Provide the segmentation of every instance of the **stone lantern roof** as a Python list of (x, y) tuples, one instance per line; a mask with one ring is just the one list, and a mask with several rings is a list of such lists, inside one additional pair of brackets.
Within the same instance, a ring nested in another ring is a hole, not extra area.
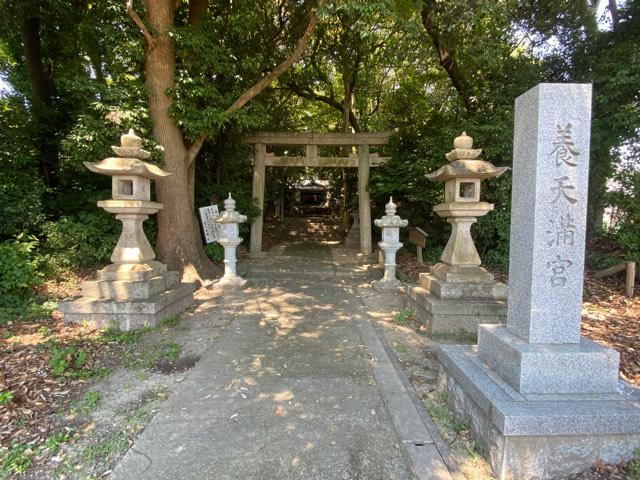
[(235, 210), (236, 201), (232, 197), (230, 192), (228, 198), (224, 200), (225, 211), (224, 211), (213, 220), (217, 223), (243, 223), (247, 221), (247, 216), (241, 214)]
[(482, 149), (473, 149), (473, 138), (468, 136), (464, 131), (461, 136), (457, 137), (454, 141), (454, 149), (447, 153), (446, 156), (450, 163), (438, 169), (436, 172), (425, 175), (430, 181), (445, 181), (456, 178), (471, 178), (481, 180), (499, 176), (509, 169), (506, 167), (495, 167), (492, 163), (478, 158), (482, 154)]
[(374, 220), (374, 224), (379, 227), (406, 227), (408, 224), (408, 220), (402, 219), (396, 213), (397, 205), (393, 201), (391, 196), (389, 202), (385, 206), (385, 214), (382, 218)]
[(150, 153), (142, 148), (141, 138), (136, 135), (131, 128), (129, 132), (121, 136), (121, 146), (111, 146), (117, 157), (108, 157), (97, 163), (84, 162), (84, 165), (91, 171), (95, 173), (112, 176), (138, 176), (150, 179), (157, 180), (171, 175), (171, 173), (166, 172), (154, 165), (143, 161), (150, 158)]

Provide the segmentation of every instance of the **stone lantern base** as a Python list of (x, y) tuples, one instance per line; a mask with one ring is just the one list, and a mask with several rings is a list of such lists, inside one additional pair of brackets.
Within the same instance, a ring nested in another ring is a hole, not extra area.
[(82, 297), (61, 302), (59, 309), (64, 315), (65, 321), (75, 323), (88, 322), (100, 328), (114, 328), (125, 331), (138, 329), (147, 326), (155, 326), (160, 322), (183, 311), (193, 304), (193, 293), (196, 287), (194, 283), (179, 283), (179, 272), (168, 271), (165, 265), (155, 260), (140, 264), (112, 264), (97, 272), (97, 280), (84, 282), (82, 286)]
[(478, 324), (495, 323), (505, 323), (507, 311), (506, 295), (507, 291), (506, 285), (495, 281), (492, 274), (480, 267), (455, 267), (440, 263), (431, 268), (430, 273), (420, 273), (418, 286), (407, 286), (408, 305), (415, 315), (417, 320), (425, 324), (428, 333), (456, 333), (461, 329), (471, 332), (478, 332)]

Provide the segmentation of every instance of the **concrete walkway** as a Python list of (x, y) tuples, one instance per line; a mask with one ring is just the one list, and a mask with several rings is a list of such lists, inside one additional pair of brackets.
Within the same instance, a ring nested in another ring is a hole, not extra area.
[(229, 297), (226, 308), (235, 319), (213, 349), (204, 356), (186, 377), (179, 392), (168, 399), (111, 474), (110, 479), (278, 479), (353, 479), (372, 480), (451, 478), (420, 417), (412, 410), (413, 406), (368, 319), (357, 285), (367, 281), (375, 267), (359, 261), (353, 252), (337, 247), (320, 247), (318, 258), (314, 258), (314, 244), (281, 247), (280, 254), (247, 262), (242, 267), (252, 284), (243, 292)]

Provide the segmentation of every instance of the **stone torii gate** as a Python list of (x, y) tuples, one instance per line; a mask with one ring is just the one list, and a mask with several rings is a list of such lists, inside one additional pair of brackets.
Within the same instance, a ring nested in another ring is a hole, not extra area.
[[(250, 253), (255, 254), (262, 251), (264, 197), (266, 167), (321, 167), (358, 168), (358, 186), (360, 233), (360, 248), (362, 254), (367, 255), (372, 253), (370, 198), (368, 188), (370, 166), (374, 167), (388, 161), (390, 157), (381, 157), (377, 154), (370, 154), (369, 147), (386, 145), (394, 132), (358, 133), (320, 133), (258, 132), (247, 139), (247, 144), (253, 144), (255, 149), (252, 190), (253, 200), (262, 212), (252, 223), (251, 232)], [(318, 146), (336, 146), (357, 147), (357, 153), (344, 157), (326, 157), (318, 156)], [(300, 146), (305, 145), (306, 156), (276, 156), (267, 152), (267, 146)]]

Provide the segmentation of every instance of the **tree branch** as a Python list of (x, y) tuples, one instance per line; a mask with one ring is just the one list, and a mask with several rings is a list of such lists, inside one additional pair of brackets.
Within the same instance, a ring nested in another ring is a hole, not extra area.
[(613, 30), (617, 29), (619, 18), (618, 8), (617, 5), (616, 0), (609, 0), (608, 3), (608, 7), (610, 14), (612, 22)]
[[(342, 103), (338, 102), (335, 98), (324, 95), (308, 90), (306, 90), (293, 82), (289, 82), (285, 84), (285, 88), (291, 91), (300, 97), (324, 103), (336, 109), (344, 114), (344, 107)], [(358, 120), (353, 110), (349, 110), (349, 122), (353, 128), (354, 132), (358, 133), (362, 131)]]
[(474, 95), (472, 88), (460, 67), (454, 54), (453, 49), (447, 47), (443, 41), (440, 33), (433, 24), (432, 16), (434, 5), (434, 0), (424, 0), (423, 7), (421, 12), (422, 24), (429, 35), (435, 47), (441, 65), (447, 73), (454, 87), (458, 92), (465, 105), (468, 110), (472, 111), (477, 109), (477, 100)]
[[(278, 65), (255, 84), (248, 89), (234, 101), (232, 105), (225, 110), (225, 116), (230, 116), (242, 107), (260, 93), (287, 70), (301, 59), (314, 33), (319, 22), (319, 18), (316, 10), (311, 15), (307, 26), (296, 47), (290, 56)], [(189, 149), (187, 155), (188, 164), (194, 162), (196, 157), (209, 133), (204, 133), (194, 141)]]
[(255, 84), (244, 92), (232, 105), (225, 110), (225, 115), (229, 116), (241, 108), (252, 99), (264, 90), (270, 84), (275, 80), (280, 77), (283, 73), (300, 60), (319, 22), (319, 18), (315, 10), (311, 16), (309, 22), (305, 31), (291, 55)]
[(134, 22), (138, 27), (145, 38), (148, 44), (150, 49), (154, 49), (156, 41), (154, 37), (150, 34), (141, 18), (139, 16), (135, 11), (133, 7), (133, 0), (126, 0), (126, 9), (128, 14)]

